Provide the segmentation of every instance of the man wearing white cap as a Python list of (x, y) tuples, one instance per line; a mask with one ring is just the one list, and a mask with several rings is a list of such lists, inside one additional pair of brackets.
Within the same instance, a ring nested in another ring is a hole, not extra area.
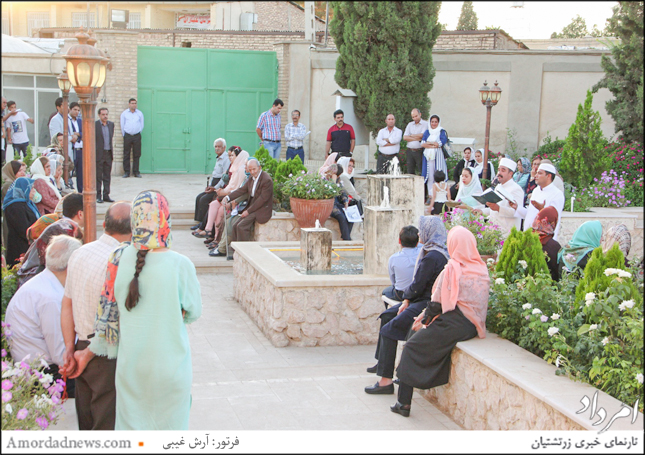
[(521, 217), (516, 214), (516, 207), (522, 204), (524, 197), (524, 192), (520, 186), (513, 180), (513, 175), (516, 169), (517, 165), (513, 160), (506, 158), (502, 158), (499, 163), (499, 167), (497, 177), (499, 183), (497, 188), (501, 187), (505, 194), (511, 195), (515, 203), (513, 207), (505, 197), (497, 203), (486, 202), (486, 207), (476, 211), (486, 216), (491, 223), (499, 226), (504, 233), (504, 237), (508, 236), (512, 228), (516, 227), (519, 231), (521, 223)]
[(541, 163), (536, 174), (536, 182), (539, 186), (534, 189), (527, 207), (517, 207), (517, 213), (524, 218), (524, 230), (531, 228), (536, 217), (539, 211), (548, 206), (552, 206), (558, 211), (558, 220), (553, 239), (557, 241), (561, 222), (561, 217), (565, 201), (563, 192), (558, 189), (553, 182), (557, 172), (555, 167), (551, 164), (545, 163)]

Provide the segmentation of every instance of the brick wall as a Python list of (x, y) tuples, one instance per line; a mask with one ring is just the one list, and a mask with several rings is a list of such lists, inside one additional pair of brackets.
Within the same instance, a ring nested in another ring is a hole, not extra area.
[(481, 50), (504, 49), (528, 49), (524, 44), (515, 40), (504, 32), (499, 30), (478, 30), (474, 31), (443, 31), (438, 37), (433, 49), (466, 49)]
[[(274, 30), (285, 31), (290, 30), (305, 31), (305, 13), (302, 9), (290, 2), (286, 1), (268, 1), (266, 2), (255, 2), (255, 11), (258, 15), (258, 23), (253, 25), (255, 30)], [(316, 31), (324, 30), (324, 22), (316, 18)]]

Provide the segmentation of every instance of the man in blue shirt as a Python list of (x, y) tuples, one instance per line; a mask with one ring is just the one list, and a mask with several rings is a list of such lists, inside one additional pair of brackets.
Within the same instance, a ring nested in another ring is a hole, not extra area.
[(390, 257), (388, 263), (388, 270), (392, 286), (387, 287), (383, 292), (384, 299), (390, 304), (399, 304), (403, 299), (403, 291), (412, 283), (414, 269), (419, 252), (420, 246), (418, 245), (419, 239), (418, 229), (411, 225), (403, 227), (399, 234), (399, 243), (401, 246), (401, 250)]
[(130, 153), (133, 152), (132, 169), (134, 177), (141, 178), (139, 170), (139, 162), (141, 155), (141, 132), (144, 127), (144, 117), (141, 111), (137, 109), (137, 101), (134, 97), (129, 100), (129, 108), (124, 111), (120, 117), (121, 130), (124, 138), (124, 150), (123, 163), (124, 173), (123, 178), (130, 177)]

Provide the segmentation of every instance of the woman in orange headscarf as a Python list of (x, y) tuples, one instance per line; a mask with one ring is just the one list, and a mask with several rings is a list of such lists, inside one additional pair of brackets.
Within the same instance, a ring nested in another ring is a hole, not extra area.
[(465, 227), (457, 226), (448, 232), (447, 243), (450, 260), (434, 283), (432, 298), (425, 311), (418, 316), (412, 329), (418, 331), (406, 342), (396, 374), (400, 380), (397, 403), (391, 407), (392, 412), (409, 417), (413, 388), (428, 389), (448, 383), (451, 363), (451, 353), (456, 343), (476, 337), (485, 338), (486, 332), (485, 324), (488, 302), (490, 281), (487, 268), (477, 250), (475, 237)]

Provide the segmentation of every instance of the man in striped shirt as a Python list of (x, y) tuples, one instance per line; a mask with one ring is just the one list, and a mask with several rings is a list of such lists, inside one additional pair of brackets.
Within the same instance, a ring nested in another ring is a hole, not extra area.
[(260, 145), (264, 145), (274, 159), (279, 160), (280, 158), (281, 140), (281, 121), (280, 112), (285, 103), (280, 99), (276, 99), (273, 104), (271, 109), (261, 114), (258, 120), (256, 132), (261, 140)]
[(304, 154), (303, 141), (307, 134), (305, 124), (299, 123), (300, 111), (295, 110), (291, 113), (293, 122), (286, 125), (285, 130), (285, 138), (287, 141), (287, 146), (286, 159), (288, 160), (292, 159), (298, 155), (304, 164)]

